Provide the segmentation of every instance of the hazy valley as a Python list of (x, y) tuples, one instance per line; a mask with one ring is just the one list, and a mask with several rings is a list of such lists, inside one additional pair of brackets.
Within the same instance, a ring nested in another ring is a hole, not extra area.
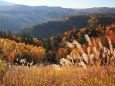
[(115, 12), (115, 8), (109, 8), (105, 7), (84, 9), (76, 9), (68, 8), (56, 7), (40, 6), (29, 6), (17, 4), (11, 3), (8, 4), (8, 3), (0, 1), (1, 2), (0, 5), (1, 3), (0, 10), (0, 30), (13, 32), (17, 31), (23, 28), (28, 27), (32, 25), (39, 24), (54, 20), (66, 18), (66, 17), (76, 15), (83, 15), (93, 13), (110, 13)]

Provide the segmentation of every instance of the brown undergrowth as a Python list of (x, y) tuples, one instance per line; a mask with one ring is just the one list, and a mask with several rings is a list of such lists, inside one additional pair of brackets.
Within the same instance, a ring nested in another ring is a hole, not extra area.
[(88, 67), (87, 70), (86, 70), (82, 68), (78, 68), (73, 66), (71, 67), (64, 67), (60, 70), (55, 70), (49, 67), (31, 67), (17, 66), (13, 66), (12, 69), (7, 72), (4, 77), (2, 82), (2, 86), (115, 86), (115, 67), (113, 66), (108, 66), (110, 67), (105, 66), (99, 67), (94, 66), (92, 67)]

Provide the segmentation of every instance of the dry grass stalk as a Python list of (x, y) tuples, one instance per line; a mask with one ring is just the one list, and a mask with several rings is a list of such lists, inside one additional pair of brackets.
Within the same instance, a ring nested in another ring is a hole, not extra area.
[(113, 48), (110, 38), (108, 36), (108, 41), (111, 53), (113, 53)]
[(92, 44), (89, 36), (88, 36), (86, 33), (85, 38), (87, 41), (89, 46), (92, 46)]
[(75, 46), (70, 43), (68, 41), (66, 46), (70, 47), (71, 49), (75, 48), (73, 47)]

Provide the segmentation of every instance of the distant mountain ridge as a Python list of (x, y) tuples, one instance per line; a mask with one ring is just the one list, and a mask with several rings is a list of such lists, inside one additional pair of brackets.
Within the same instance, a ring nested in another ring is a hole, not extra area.
[(96, 13), (108, 13), (115, 12), (115, 8), (103, 7), (93, 7), (95, 8), (82, 9), (83, 12)]
[(4, 6), (8, 6), (15, 5), (15, 3), (8, 2), (1, 0), (0, 1), (0, 7), (1, 5)]
[(76, 9), (56, 7), (40, 6), (30, 6), (20, 5), (15, 4), (11, 5), (0, 5), (0, 30), (7, 31), (5, 32), (9, 31), (14, 32), (20, 30), (22, 28), (28, 27), (32, 25), (39, 24), (41, 23), (50, 21), (55, 20), (66, 18), (66, 17), (76, 15), (82, 15), (94, 13), (108, 13), (115, 12), (115, 8), (99, 8), (83, 9)]

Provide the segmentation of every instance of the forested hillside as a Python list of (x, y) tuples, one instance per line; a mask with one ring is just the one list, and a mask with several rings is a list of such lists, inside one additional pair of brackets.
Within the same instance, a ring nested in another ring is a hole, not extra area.
[(18, 35), (21, 34), (28, 34), (33, 37), (41, 38), (45, 38), (49, 37), (53, 35), (55, 35), (59, 33), (64, 33), (62, 32), (68, 31), (74, 28), (79, 29), (85, 27), (87, 27), (89, 25), (90, 21), (97, 20), (95, 21), (96, 23), (94, 24), (98, 25), (99, 24), (108, 25), (114, 23), (115, 23), (115, 13), (100, 14), (100, 13), (98, 14), (82, 15), (80, 15), (68, 17), (64, 19), (53, 21), (48, 22), (46, 23), (38, 24), (28, 28), (24, 28), (18, 31), (17, 33)]

